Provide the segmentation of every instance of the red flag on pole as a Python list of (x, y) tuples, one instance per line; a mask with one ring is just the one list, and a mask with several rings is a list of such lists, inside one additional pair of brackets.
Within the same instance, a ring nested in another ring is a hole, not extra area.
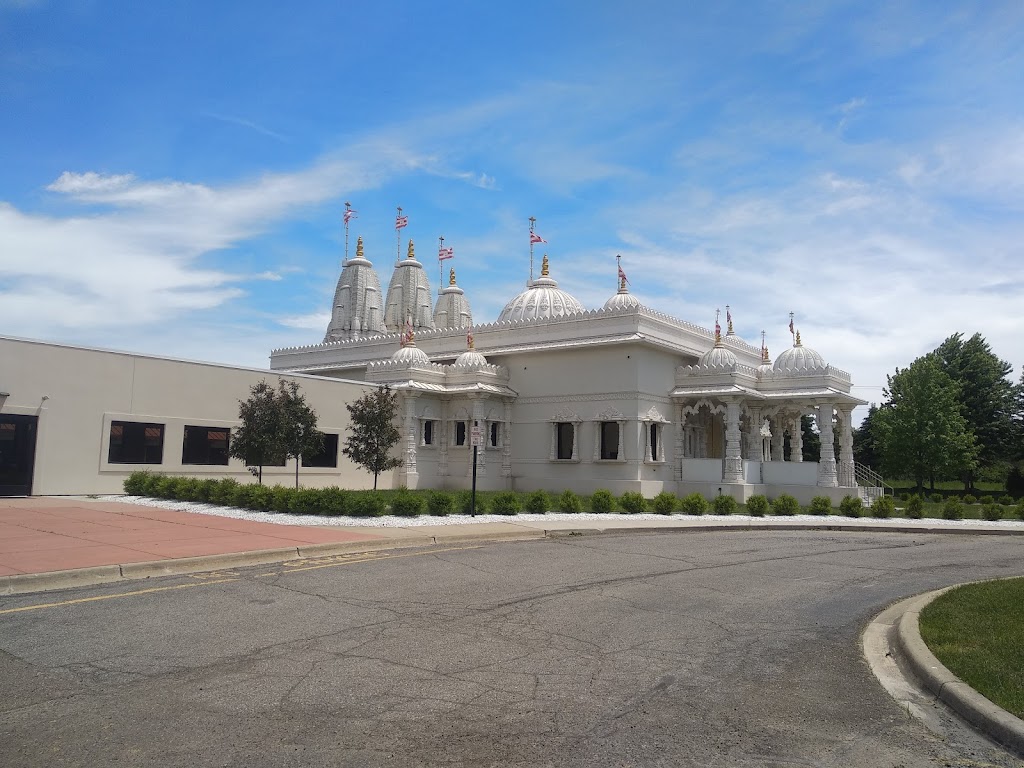
[(448, 259), (453, 258), (454, 255), (454, 251), (453, 247), (440, 247), (439, 252), (438, 258), (442, 261)]
[(343, 218), (344, 224), (348, 225), (350, 223), (351, 219), (357, 217), (357, 211), (351, 209), (347, 209), (344, 213)]
[(790, 335), (794, 334), (794, 323), (793, 318), (791, 318), (789, 324), (789, 332), (792, 334)]
[(406, 227), (408, 224), (408, 215), (404, 216), (397, 216), (395, 226), (396, 230)]
[(546, 243), (548, 242), (539, 235), (535, 232), (530, 232), (530, 244), (541, 243)]
[(624, 271), (619, 266), (618, 269), (618, 275), (619, 279), (627, 283), (629, 282)]

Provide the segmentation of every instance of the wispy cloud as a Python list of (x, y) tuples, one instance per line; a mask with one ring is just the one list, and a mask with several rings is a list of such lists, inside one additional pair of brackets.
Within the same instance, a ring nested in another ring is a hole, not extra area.
[(212, 112), (204, 112), (203, 116), (222, 122), (246, 128), (284, 143), (290, 143), (291, 140), (286, 136), (270, 129), (256, 122), (239, 117), (220, 114)]

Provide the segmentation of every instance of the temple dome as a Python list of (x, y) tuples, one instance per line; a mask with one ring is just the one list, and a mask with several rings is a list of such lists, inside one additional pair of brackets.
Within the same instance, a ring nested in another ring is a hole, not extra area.
[(698, 367), (708, 369), (734, 368), (737, 364), (737, 359), (734, 353), (722, 345), (720, 338), (716, 342), (715, 346), (703, 354), (698, 361)]
[(455, 361), (454, 366), (462, 368), (471, 368), (475, 369), (484, 366), (488, 365), (487, 361), (484, 355), (474, 349), (469, 349), (459, 355)]
[(414, 253), (414, 243), (409, 241), (407, 258), (397, 263), (390, 282), (384, 309), (384, 325), (387, 330), (393, 332), (400, 332), (407, 318), (411, 318), (413, 328), (434, 328), (431, 300), (431, 291), (428, 278), (422, 264), (416, 260)]
[(391, 360), (395, 361), (411, 363), (429, 363), (429, 359), (425, 352), (417, 347), (412, 343), (402, 347), (392, 355)]
[(614, 310), (635, 308), (641, 306), (639, 300), (629, 292), (625, 280), (621, 280), (618, 292), (609, 298), (605, 303), (603, 307), (604, 310)]
[(804, 374), (819, 373), (825, 373), (828, 367), (822, 356), (814, 350), (802, 345), (799, 332), (797, 332), (794, 346), (780, 354), (774, 364), (773, 368), (775, 372)]
[(449, 285), (442, 290), (434, 308), (433, 317), (433, 324), (436, 329), (455, 328), (464, 328), (472, 325), (472, 317), (469, 302), (463, 291), (455, 282), (455, 271), (453, 267), (450, 271)]
[(583, 312), (584, 308), (576, 298), (564, 291), (558, 289), (556, 281), (548, 276), (548, 258), (544, 255), (541, 277), (531, 282), (527, 289), (507, 303), (499, 317), (497, 322), (516, 322), (540, 319), (550, 319)]
[(325, 343), (376, 335), (384, 333), (382, 292), (380, 282), (371, 262), (364, 257), (362, 237), (358, 237), (355, 258), (346, 261), (338, 280), (334, 297), (331, 320), (324, 338)]

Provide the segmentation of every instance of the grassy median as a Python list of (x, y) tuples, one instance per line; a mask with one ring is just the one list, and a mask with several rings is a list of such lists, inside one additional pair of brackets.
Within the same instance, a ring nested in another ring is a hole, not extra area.
[(932, 602), (920, 615), (920, 630), (923, 639), (936, 656), (947, 668), (990, 700), (1019, 717), (1024, 718), (1024, 578), (1012, 579), (966, 585), (954, 589)]

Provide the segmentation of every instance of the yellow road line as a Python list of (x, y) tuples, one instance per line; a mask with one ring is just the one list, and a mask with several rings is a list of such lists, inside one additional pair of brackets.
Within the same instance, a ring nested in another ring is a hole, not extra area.
[[(38, 604), (0, 610), (0, 615), (42, 609), (60, 607), (118, 598), (232, 582), (242, 580), (232, 572), (232, 578), (207, 578), (209, 574), (191, 574), (192, 577), (200, 580), (196, 582), (97, 596), (50, 603)], [(362, 557), (335, 562), (314, 565), (260, 574), (256, 574), (256, 578), (278, 576), (303, 571), (375, 561), (412, 557), (455, 551), (480, 548), (481, 544), (464, 547), (453, 547), (420, 552), (392, 555)]]
[(163, 587), (157, 587), (124, 593), (97, 596), (44, 604), (39, 604), (0, 610), (0, 615), (25, 611), (57, 607), (145, 594), (166, 591), (204, 586), (212, 584), (231, 582), (240, 580), (236, 578), (226, 578), (221, 580), (197, 582)]

